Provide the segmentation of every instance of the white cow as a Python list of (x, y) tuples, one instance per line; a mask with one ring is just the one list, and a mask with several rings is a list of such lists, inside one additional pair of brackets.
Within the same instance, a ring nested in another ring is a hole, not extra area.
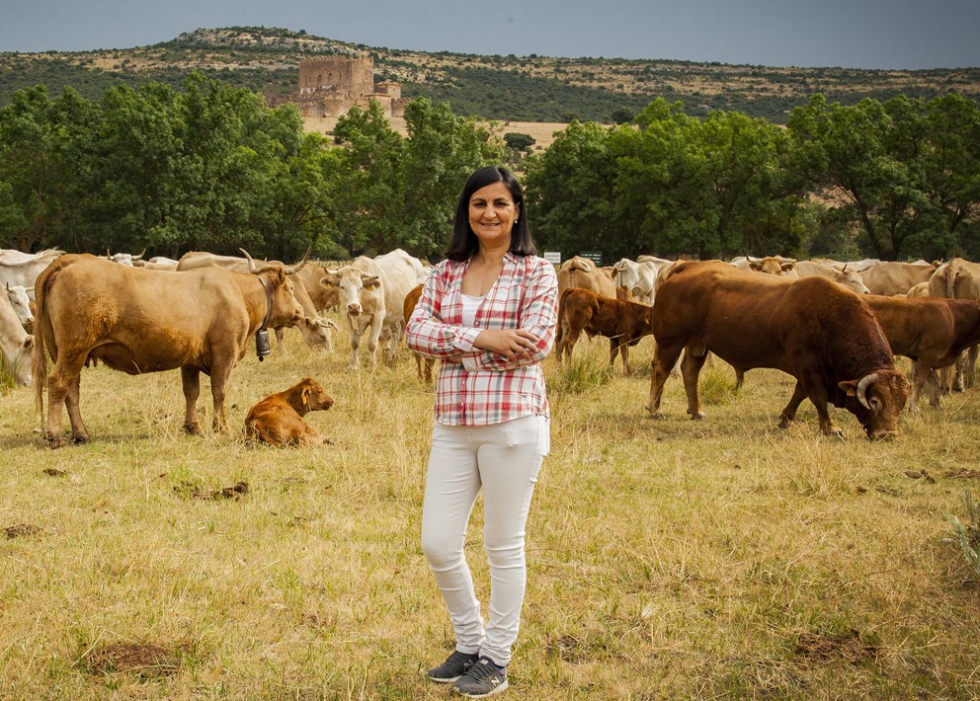
[(614, 265), (614, 280), (617, 287), (624, 287), (631, 292), (635, 301), (650, 305), (654, 304), (656, 282), (660, 269), (670, 264), (669, 260), (642, 255), (635, 262), (627, 258), (623, 258)]
[[(5, 287), (6, 295), (10, 303), (20, 322), (25, 328), (34, 321), (34, 317), (30, 307), (30, 299), (28, 289), (21, 285), (12, 285), (8, 282)], [(29, 291), (33, 293), (33, 288)]]
[(141, 260), (146, 251), (144, 250), (139, 254), (134, 256), (133, 254), (127, 253), (110, 254), (109, 250), (107, 248), (106, 257), (107, 259), (117, 263), (131, 267), (135, 267), (134, 263)]
[(797, 260), (780, 256), (769, 256), (762, 258), (756, 258), (748, 256), (741, 256), (732, 260), (731, 264), (737, 268), (744, 270), (750, 270), (766, 274), (791, 278), (799, 277), (796, 268)]
[(845, 265), (840, 268), (813, 261), (798, 261), (795, 266), (799, 278), (815, 275), (826, 277), (860, 294), (867, 294), (871, 292), (859, 274), (861, 270)]
[(24, 386), (30, 386), (32, 382), (31, 369), (31, 361), (34, 337), (26, 333), (6, 295), (0, 295), (0, 352), (7, 367), (16, 380), (17, 384)]
[(20, 285), (27, 289), (30, 299), (35, 299), (33, 288), (37, 277), (49, 264), (59, 256), (64, 255), (64, 251), (53, 249), (48, 249), (35, 254), (28, 254), (12, 249), (1, 249), (0, 254), (0, 284)]
[(352, 370), (359, 370), (359, 350), (362, 338), (366, 334), (369, 353), (369, 367), (373, 370), (377, 365), (377, 346), (382, 339), (388, 343), (387, 354), (389, 360), (393, 357), (399, 341), (404, 332), (403, 302), (405, 298), (414, 287), (424, 281), (427, 273), (421, 262), (400, 249), (372, 258), (361, 256), (356, 258), (350, 265), (327, 271), (320, 284), (324, 286), (331, 285), (337, 289), (351, 336), (352, 353), (348, 367)]

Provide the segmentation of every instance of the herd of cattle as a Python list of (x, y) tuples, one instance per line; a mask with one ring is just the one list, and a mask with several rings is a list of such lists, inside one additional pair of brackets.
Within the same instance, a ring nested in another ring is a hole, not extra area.
[[(828, 414), (828, 403), (851, 411), (872, 439), (893, 436), (910, 391), (913, 410), (922, 390), (928, 387), (930, 404), (939, 408), (941, 384), (957, 390), (972, 384), (980, 333), (980, 266), (958, 258), (945, 263), (798, 261), (781, 257), (739, 258), (732, 261), (673, 261), (644, 256), (605, 268), (575, 256), (559, 268), (559, 321), (555, 348), (558, 365), (569, 358), (582, 333), (610, 338), (610, 365), (621, 355), (624, 374), (629, 374), (628, 349), (650, 334), (655, 340), (648, 411), (658, 418), (665, 381), (679, 364), (691, 418), (703, 418), (697, 390), (699, 372), (711, 353), (732, 365), (740, 385), (747, 370), (773, 367), (794, 376), (797, 387), (781, 415), (781, 426), (789, 425), (804, 398), (815, 404), (822, 432), (841, 435)], [(227, 380), (259, 332), (274, 329), (281, 347), (283, 328), (296, 327), (309, 347), (332, 350), (337, 324), (323, 315), (327, 310), (340, 309), (351, 337), (350, 370), (359, 369), (362, 342), (366, 342), (369, 368), (375, 368), (379, 344), (391, 359), (417, 300), (429, 266), (399, 249), (373, 258), (363, 256), (332, 269), (302, 260), (292, 265), (251, 259), (191, 251), (179, 260), (119, 254), (101, 257), (50, 250), (34, 254), (2, 249), (0, 259), (0, 348), (8, 367), (20, 384), (32, 384), (49, 445), (62, 446), (62, 412), (66, 407), (75, 443), (90, 439), (78, 408), (81, 368), (99, 362), (132, 375), (179, 368), (186, 404), (184, 428), (193, 435), (201, 432), (196, 409), (200, 372), (210, 375), (215, 429), (228, 429), (224, 405)], [(309, 377), (295, 387), (268, 398), (249, 413), (247, 435), (272, 442), (316, 444), (325, 441), (301, 421), (306, 411), (329, 408), (333, 400)], [(894, 367), (894, 354), (913, 360), (912, 383)], [(417, 357), (419, 378), (431, 382), (432, 360)], [(942, 369), (955, 369), (955, 379), (936, 377)]]

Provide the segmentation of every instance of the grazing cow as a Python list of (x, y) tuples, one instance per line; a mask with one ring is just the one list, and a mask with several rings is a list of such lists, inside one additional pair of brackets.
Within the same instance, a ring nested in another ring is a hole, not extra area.
[(617, 353), (621, 355), (624, 375), (630, 375), (628, 363), (628, 347), (636, 345), (643, 337), (652, 333), (651, 321), (652, 307), (639, 303), (607, 298), (585, 289), (572, 287), (564, 291), (560, 297), (558, 315), (559, 324), (556, 333), (556, 359), (560, 367), (563, 357), (570, 359), (576, 342), (584, 330), (589, 336), (600, 335), (610, 338), (610, 366), (614, 363)]
[(762, 258), (755, 258), (747, 256), (732, 259), (731, 265), (741, 270), (749, 270), (775, 276), (794, 278), (799, 276), (796, 270), (797, 260), (780, 256), (769, 256)]
[(367, 336), (370, 369), (375, 369), (377, 364), (377, 347), (380, 340), (385, 339), (389, 346), (385, 349), (389, 360), (393, 359), (397, 344), (404, 332), (405, 324), (403, 313), (404, 300), (410, 291), (425, 280), (426, 272), (420, 261), (399, 249), (372, 259), (364, 256), (357, 257), (350, 265), (328, 271), (320, 285), (332, 285), (337, 289), (351, 336), (351, 357), (348, 367), (352, 370), (359, 370), (359, 350), (362, 336)]
[(928, 281), (935, 271), (937, 266), (933, 264), (913, 264), (897, 262), (884, 262), (861, 270), (860, 275), (871, 294), (890, 296), (898, 294), (906, 294), (910, 288), (921, 282)]
[[(339, 330), (335, 323), (320, 317), (299, 275), (306, 266), (290, 275), (293, 293), (303, 310), (303, 316), (294, 324), (286, 324), (274, 326), (278, 350), (284, 349), (283, 338), (285, 326), (294, 326), (298, 328), (308, 347), (313, 349), (320, 348), (327, 350), (333, 350), (331, 329)], [(177, 270), (182, 272), (207, 267), (218, 267), (239, 272), (254, 272), (255, 267), (285, 267), (280, 261), (254, 261), (247, 253), (245, 257), (226, 256), (197, 251), (185, 254), (178, 263)]]
[(326, 268), (319, 265), (307, 265), (298, 273), (298, 277), (302, 282), (316, 310), (320, 313), (331, 310), (339, 310), (339, 295), (337, 289), (328, 283), (322, 283), (328, 272)]
[[(191, 434), (201, 434), (196, 408), (201, 371), (211, 376), (215, 428), (226, 430), (225, 388), (232, 369), (245, 354), (258, 329), (296, 321), (302, 313), (287, 275), (307, 261), (288, 268), (272, 268), (251, 274), (211, 268), (175, 274), (122, 266), (88, 255), (68, 255), (57, 259), (38, 277), (33, 370), (38, 411), (43, 418), (43, 380), (47, 376), (48, 396), (46, 437), (53, 449), (62, 446), (62, 404), (67, 407), (75, 443), (90, 440), (79, 410), (80, 370), (90, 361), (103, 361), (108, 367), (134, 375), (180, 368), (186, 407), (184, 427)], [(48, 352), (54, 362), (50, 376), (46, 373)]]
[(20, 322), (25, 328), (29, 328), (33, 324), (34, 318), (33, 312), (31, 308), (31, 300), (29, 294), (30, 290), (20, 285), (13, 285), (7, 283), (5, 289), (6, 295)]
[(883, 330), (893, 353), (914, 360), (913, 387), (909, 404), (912, 411), (916, 411), (921, 388), (929, 383), (930, 406), (940, 408), (939, 389), (934, 370), (953, 365), (967, 347), (980, 342), (980, 304), (974, 301), (928, 297), (908, 297), (867, 295), (863, 298), (870, 306)]
[[(412, 351), (416, 361), (418, 378), (428, 384), (431, 384), (433, 367), (435, 362), (435, 358), (424, 356), (416, 351)], [(403, 308), (403, 314), (406, 327), (421, 296), (424, 284), (419, 284), (409, 292), (404, 301)]]
[(826, 434), (844, 435), (833, 423), (827, 411), (828, 402), (853, 412), (871, 439), (897, 435), (897, 418), (907, 399), (910, 382), (894, 368), (891, 350), (880, 326), (862, 297), (818, 275), (792, 281), (740, 271), (727, 263), (712, 261), (679, 263), (659, 291), (651, 322), (656, 341), (648, 409), (654, 417), (661, 417), (660, 407), (664, 384), (682, 351), (686, 350), (681, 366), (688, 402), (688, 412), (694, 419), (704, 418), (697, 393), (697, 378), (709, 350), (741, 371), (761, 367), (777, 368), (798, 379), (793, 397), (781, 414), (782, 427), (794, 421), (797, 406), (808, 397), (817, 409), (821, 430)]
[(845, 265), (838, 267), (812, 261), (797, 261), (796, 266), (797, 275), (801, 278), (813, 275), (821, 275), (860, 294), (868, 294), (869, 290), (860, 275), (860, 270)]
[(576, 287), (590, 290), (602, 296), (615, 299), (616, 295), (616, 284), (613, 279), (612, 270), (598, 267), (590, 260), (579, 256), (575, 256), (563, 263), (557, 273), (559, 298), (564, 290), (572, 287)]
[(626, 288), (632, 293), (633, 299), (638, 302), (649, 305), (654, 304), (656, 280), (660, 269), (672, 262), (667, 260), (648, 256), (642, 256), (636, 261), (624, 258), (617, 262), (613, 267), (614, 272), (613, 277), (615, 284)]
[(281, 447), (296, 445), (304, 447), (313, 447), (332, 442), (329, 438), (320, 435), (318, 431), (304, 421), (303, 417), (311, 411), (324, 411), (330, 409), (334, 402), (333, 398), (325, 392), (316, 380), (307, 377), (289, 389), (270, 395), (251, 407), (245, 419), (244, 432), (246, 439), (257, 440)]
[(6, 367), (17, 383), (22, 386), (28, 386), (32, 383), (31, 368), (31, 354), (34, 342), (34, 337), (26, 332), (12, 306), (5, 295), (0, 295), (0, 350)]
[(0, 284), (20, 285), (26, 288), (31, 299), (35, 299), (35, 282), (39, 274), (53, 261), (60, 256), (64, 255), (64, 251), (52, 249), (48, 249), (35, 254), (27, 254), (11, 249), (0, 250)]

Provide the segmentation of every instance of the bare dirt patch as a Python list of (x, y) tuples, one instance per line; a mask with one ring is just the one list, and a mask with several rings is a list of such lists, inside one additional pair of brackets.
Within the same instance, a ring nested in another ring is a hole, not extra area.
[(3, 529), (3, 532), (8, 539), (37, 535), (42, 533), (43, 529), (37, 526), (30, 524), (17, 524)]
[(89, 672), (95, 674), (132, 673), (142, 677), (158, 677), (173, 675), (179, 669), (179, 655), (156, 645), (122, 644), (110, 644), (92, 650), (83, 657), (83, 661)]
[(877, 658), (877, 647), (863, 642), (858, 631), (853, 629), (846, 634), (835, 637), (816, 634), (804, 634), (800, 636), (795, 653), (807, 663), (820, 663), (827, 662), (837, 659), (843, 659), (853, 664), (858, 664)]

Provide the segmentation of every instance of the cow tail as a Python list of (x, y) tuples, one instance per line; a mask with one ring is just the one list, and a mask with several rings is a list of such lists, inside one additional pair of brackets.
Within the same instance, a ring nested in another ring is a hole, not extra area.
[(947, 297), (951, 299), (956, 299), (956, 279), (958, 275), (960, 266), (960, 258), (955, 258), (948, 264), (946, 273), (947, 279)]
[(44, 276), (40, 284), (36, 284), (35, 299), (37, 308), (34, 326), (34, 340), (32, 354), (32, 375), (35, 394), (35, 405), (37, 414), (40, 418), (42, 432), (46, 427), (43, 397), (47, 375), (47, 358), (45, 344), (45, 331), (49, 326), (49, 322), (46, 301), (45, 288), (48, 276)]

